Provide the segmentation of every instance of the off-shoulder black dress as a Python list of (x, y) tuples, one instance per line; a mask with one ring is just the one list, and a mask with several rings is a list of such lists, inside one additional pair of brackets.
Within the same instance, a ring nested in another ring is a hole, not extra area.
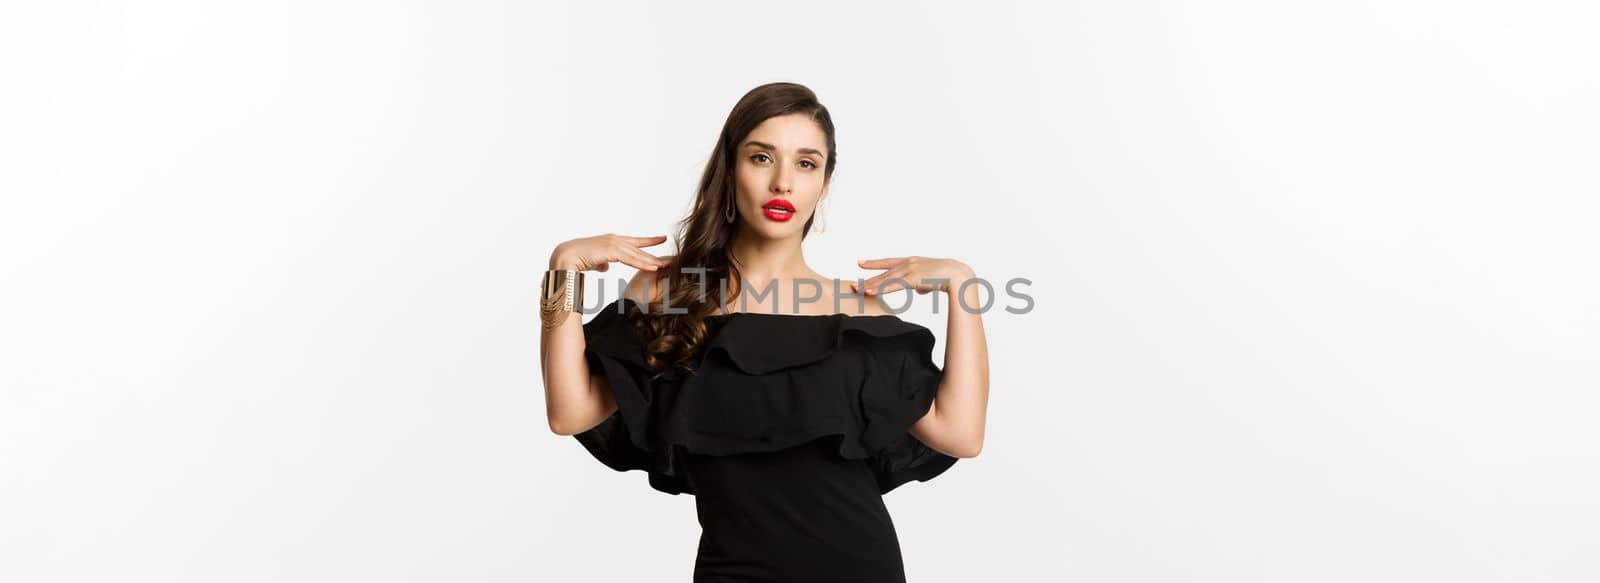
[(907, 430), (930, 409), (943, 371), (930, 359), (935, 339), (930, 329), (890, 315), (797, 315), (745, 311), (707, 317), (708, 336), (694, 359), (693, 374), (669, 370), (656, 377), (645, 362), (645, 334), (635, 323), (643, 306), (626, 297), (603, 308), (583, 326), (590, 369), (602, 372), (619, 410), (594, 428), (574, 436), (595, 458), (616, 471), (644, 470), (650, 486), (665, 493), (694, 495), (701, 532), (693, 581), (896, 582), (905, 580), (899, 543), (882, 495), (909, 481), (927, 481), (958, 461), (919, 442)]

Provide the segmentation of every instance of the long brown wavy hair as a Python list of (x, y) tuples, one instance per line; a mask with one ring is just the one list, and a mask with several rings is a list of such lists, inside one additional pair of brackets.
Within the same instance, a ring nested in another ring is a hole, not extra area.
[[(658, 377), (671, 367), (693, 374), (690, 363), (707, 334), (705, 318), (736, 298), (741, 287), (740, 273), (728, 251), (742, 219), (727, 223), (725, 216), (736, 195), (734, 176), (738, 146), (753, 129), (769, 118), (798, 113), (808, 115), (826, 135), (825, 181), (831, 178), (837, 162), (835, 131), (828, 109), (819, 102), (814, 92), (800, 83), (776, 82), (757, 86), (742, 97), (730, 111), (703, 172), (691, 212), (677, 224), (678, 254), (651, 279), (652, 286), (666, 284), (671, 296), (649, 301), (641, 324), (648, 338), (646, 360)], [(803, 225), (802, 241), (808, 234), (816, 217), (814, 213)], [(666, 304), (685, 313), (665, 313)], [(703, 272), (683, 270), (687, 268), (704, 268)]]

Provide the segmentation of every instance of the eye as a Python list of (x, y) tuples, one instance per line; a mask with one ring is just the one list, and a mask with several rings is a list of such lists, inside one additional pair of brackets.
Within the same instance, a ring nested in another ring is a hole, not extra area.
[(768, 159), (767, 155), (764, 153), (758, 153), (749, 157), (749, 159), (753, 161), (760, 161), (756, 158)]
[(802, 160), (801, 162), (804, 164), (808, 164), (810, 168), (815, 168), (816, 164), (809, 160)]

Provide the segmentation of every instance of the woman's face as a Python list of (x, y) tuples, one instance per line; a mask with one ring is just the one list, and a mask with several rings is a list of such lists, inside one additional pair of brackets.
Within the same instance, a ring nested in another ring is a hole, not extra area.
[[(774, 239), (800, 236), (805, 224), (826, 194), (828, 185), (824, 175), (826, 164), (826, 136), (820, 127), (805, 114), (792, 114), (767, 119), (749, 133), (736, 149), (734, 177), (739, 218), (751, 235)], [(785, 202), (794, 212), (785, 212)]]

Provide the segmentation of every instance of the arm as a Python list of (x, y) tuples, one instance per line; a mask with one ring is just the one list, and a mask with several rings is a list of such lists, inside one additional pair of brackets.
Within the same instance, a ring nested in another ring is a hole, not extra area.
[[(603, 387), (604, 377), (599, 371), (591, 371), (585, 356), (586, 342), (582, 327), (582, 314), (572, 313), (557, 327), (541, 333), (541, 363), (548, 423), (552, 432), (566, 436), (574, 435), (593, 427), (616, 410), (616, 403)], [(576, 265), (552, 257), (549, 269), (578, 269)]]
[[(947, 341), (942, 379), (933, 404), (928, 413), (911, 427), (910, 433), (929, 447), (955, 457), (970, 458), (980, 454), (984, 441), (989, 385), (987, 344), (980, 313), (969, 312), (955, 301), (962, 283), (976, 277), (969, 268), (964, 268), (945, 290), (951, 300), (947, 328)], [(977, 285), (970, 285), (964, 292), (964, 306), (981, 306)]]
[[(601, 372), (590, 369), (584, 353), (587, 347), (582, 325), (582, 314), (572, 312), (554, 329), (541, 332), (540, 355), (548, 423), (551, 431), (559, 435), (570, 436), (593, 428), (617, 410), (617, 406)], [(550, 260), (549, 269), (587, 269), (605, 263), (593, 259), (593, 254), (583, 250), (585, 240), (577, 240), (557, 247)], [(653, 264), (641, 259), (621, 261), (645, 266), (629, 280), (628, 288), (638, 295), (656, 273)], [(659, 287), (650, 284), (652, 294)]]

